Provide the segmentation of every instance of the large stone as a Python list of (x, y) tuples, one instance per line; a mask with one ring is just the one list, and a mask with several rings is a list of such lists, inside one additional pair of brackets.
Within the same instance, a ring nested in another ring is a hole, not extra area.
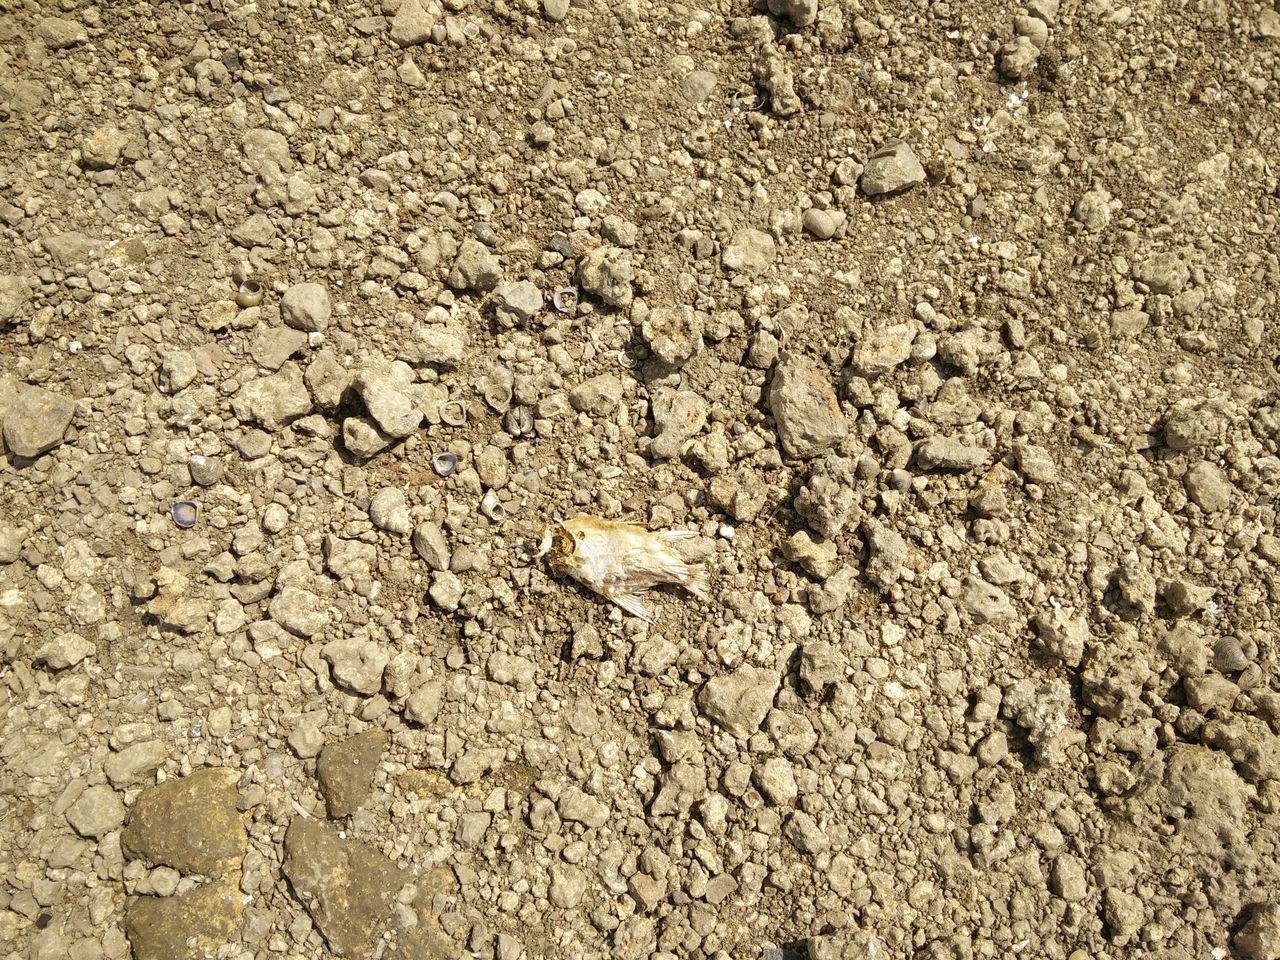
[(991, 457), (990, 450), (964, 443), (960, 439), (935, 435), (920, 442), (916, 447), (914, 453), (916, 464), (923, 470), (941, 469), (961, 471), (972, 470), (989, 463)]
[(183, 873), (220, 877), (237, 871), (247, 849), (247, 838), (241, 815), (237, 809), (239, 772), (230, 768), (205, 767), (196, 770), (184, 778), (167, 781), (143, 791), (132, 809), (128, 824), (120, 837), (125, 857), (169, 866)]
[(655, 427), (655, 434), (649, 449), (652, 456), (658, 459), (668, 459), (681, 456), (688, 441), (700, 432), (705, 425), (710, 412), (709, 405), (703, 397), (692, 391), (683, 391), (664, 387), (657, 391), (651, 402), (651, 406)]
[(232, 409), (239, 420), (257, 423), (269, 430), (278, 430), (311, 412), (312, 402), (300, 369), (296, 364), (286, 363), (277, 374), (251, 380), (243, 384), (232, 401)]
[(698, 315), (692, 307), (687, 305), (668, 305), (652, 308), (642, 325), (642, 333), (655, 357), (669, 367), (680, 367), (703, 348), (702, 325)]
[(469, 239), (463, 242), (460, 251), (448, 278), (449, 285), (455, 289), (479, 292), (487, 292), (495, 289), (501, 278), (501, 265), (496, 255), (485, 245), (474, 239)]
[(569, 394), (570, 403), (576, 411), (583, 412), (595, 417), (608, 416), (621, 402), (624, 392), (624, 384), (620, 378), (612, 374), (600, 374), (585, 381), (573, 388)]
[(841, 441), (848, 433), (847, 422), (828, 377), (813, 361), (801, 354), (791, 354), (781, 361), (775, 371), (769, 393), (770, 408), (775, 420), (779, 440), (785, 453), (790, 457), (809, 458), (817, 456)]
[(4, 415), (3, 430), (7, 450), (19, 457), (34, 458), (60, 444), (71, 421), (75, 408), (74, 402), (66, 396), (38, 387), (29, 387), (19, 393), (16, 400)]
[(756, 733), (772, 706), (780, 681), (779, 675), (774, 671), (744, 665), (732, 673), (714, 678), (703, 687), (698, 696), (698, 702), (702, 712), (733, 735), (745, 739)]
[(144, 896), (131, 900), (125, 908), (124, 929), (132, 948), (134, 960), (205, 960), (218, 955), (228, 944), (236, 941), (247, 898), (239, 888), (239, 872), (231, 876), (198, 886), (177, 896), (163, 897)]
[(917, 330), (912, 324), (899, 324), (876, 330), (859, 340), (853, 352), (852, 367), (857, 376), (874, 379), (892, 371), (909, 359)]
[(1253, 906), (1245, 922), (1240, 926), (1233, 939), (1235, 949), (1241, 960), (1280, 960), (1280, 904), (1272, 903)]
[(860, 183), (863, 193), (869, 196), (876, 196), (903, 191), (925, 180), (925, 171), (909, 145), (899, 140), (890, 140), (881, 146), (868, 161), (864, 168)]
[(366, 957), (372, 945), (379, 924), (391, 911), (395, 895), (410, 877), (371, 845), (343, 837), (337, 829), (303, 817), (296, 817), (286, 831), (283, 870), (294, 891), (335, 953), (341, 956)]
[(776, 16), (790, 20), (794, 26), (802, 28), (810, 25), (816, 20), (818, 7), (818, 0), (768, 0), (768, 6), (769, 12)]
[(82, 145), (81, 152), (84, 166), (92, 170), (102, 170), (114, 168), (119, 162), (125, 146), (128, 142), (128, 136), (113, 126), (101, 126), (93, 129)]
[(332, 307), (327, 289), (322, 284), (311, 282), (303, 282), (290, 287), (283, 296), (280, 307), (282, 318), (287, 326), (301, 331), (310, 332), (322, 331), (326, 329), (332, 314)]
[(839, 933), (810, 938), (807, 942), (807, 960), (889, 960), (891, 955), (884, 941), (868, 932), (855, 930), (844, 930)]
[(365, 803), (371, 793), (373, 777), (388, 739), (387, 732), (376, 727), (340, 742), (326, 745), (320, 754), (317, 764), (317, 778), (331, 818), (345, 817), (353, 813)]

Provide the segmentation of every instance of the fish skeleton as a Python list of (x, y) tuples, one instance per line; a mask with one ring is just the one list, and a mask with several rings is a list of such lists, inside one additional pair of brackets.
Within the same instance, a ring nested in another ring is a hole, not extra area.
[(652, 532), (641, 525), (603, 520), (582, 515), (544, 528), (537, 557), (546, 556), (553, 571), (572, 578), (637, 617), (652, 623), (652, 614), (637, 595), (661, 584), (675, 584), (697, 597), (706, 599), (709, 588), (709, 577), (701, 565), (686, 563), (670, 545), (677, 541), (697, 536), (696, 531), (676, 530)]

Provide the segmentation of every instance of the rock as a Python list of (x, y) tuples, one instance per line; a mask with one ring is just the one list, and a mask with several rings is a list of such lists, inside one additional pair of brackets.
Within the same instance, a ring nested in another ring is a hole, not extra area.
[(340, 538), (330, 534), (325, 537), (322, 547), (327, 570), (339, 579), (347, 577), (355, 578), (371, 576), (377, 560), (377, 549), (374, 544)]
[(867, 932), (847, 929), (836, 934), (813, 937), (807, 941), (807, 960), (890, 960), (891, 955), (884, 941)]
[(340, 742), (326, 745), (319, 755), (316, 771), (321, 793), (325, 798), (330, 819), (349, 816), (364, 804), (372, 791), (373, 778), (388, 740), (387, 732), (374, 728)]
[(468, 337), (464, 327), (454, 323), (438, 324), (423, 323), (414, 325), (411, 338), (401, 345), (398, 358), (409, 363), (447, 367), (457, 366), (465, 359)]
[(544, 15), (549, 22), (558, 23), (563, 21), (568, 14), (570, 7), (570, 0), (542, 0), (542, 8)]
[(650, 454), (657, 459), (669, 459), (681, 456), (687, 443), (705, 426), (710, 410), (705, 398), (691, 391), (679, 391), (668, 388), (659, 389), (651, 402), (651, 406), (655, 427), (655, 435), (649, 447)]
[(87, 787), (66, 811), (67, 820), (77, 833), (84, 837), (95, 840), (118, 828), (124, 823), (127, 811), (115, 790), (105, 785)]
[(1068, 853), (1061, 853), (1054, 861), (1050, 875), (1050, 889), (1056, 895), (1069, 902), (1078, 902), (1084, 899), (1088, 892), (1088, 884), (1083, 863), (1076, 857)]
[(312, 412), (312, 402), (299, 367), (293, 363), (286, 363), (278, 373), (251, 380), (243, 384), (232, 401), (232, 409), (239, 420), (258, 424), (269, 430), (277, 431)]
[(169, 757), (169, 748), (158, 740), (150, 740), (133, 744), (108, 757), (102, 767), (113, 786), (124, 787), (129, 786), (152, 774)]
[(92, 170), (102, 170), (114, 168), (120, 161), (122, 152), (128, 141), (128, 137), (118, 129), (112, 126), (101, 126), (95, 128), (83, 142), (81, 150), (83, 165)]
[(771, 266), (776, 256), (776, 245), (772, 235), (753, 228), (743, 228), (736, 232), (722, 252), (721, 262), (725, 268), (732, 272), (754, 274), (762, 272)]
[(909, 359), (916, 334), (916, 327), (911, 324), (898, 324), (870, 332), (867, 336), (860, 339), (854, 349), (852, 357), (852, 370), (859, 376), (869, 379), (874, 379), (891, 372)]
[(429, 39), (442, 11), (432, 1), (425, 5), (421, 0), (403, 0), (391, 24), (390, 35), (392, 40), (401, 47), (417, 46), (424, 43)]
[(460, 607), (464, 590), (462, 582), (458, 576), (450, 571), (440, 571), (433, 576), (427, 594), (435, 605), (446, 612), (454, 612)]
[(1219, 431), (1218, 424), (1210, 411), (1186, 402), (1176, 403), (1167, 415), (1164, 427), (1165, 442), (1170, 449), (1180, 452), (1191, 451), (1202, 447), (1212, 441)]
[(1247, 918), (1234, 935), (1232, 943), (1241, 960), (1280, 960), (1280, 904), (1272, 903), (1256, 904), (1249, 909)]
[(269, 614), (273, 620), (295, 636), (308, 639), (321, 632), (329, 624), (329, 614), (326, 606), (311, 592), (295, 585), (284, 585), (272, 598), (268, 607)]
[(1060, 608), (1055, 608), (1037, 615), (1035, 622), (1038, 633), (1039, 646), (1071, 667), (1079, 666), (1083, 658), (1089, 636), (1088, 624), (1083, 616), (1072, 615)]
[(1173, 617), (1178, 618), (1187, 617), (1207, 608), (1214, 596), (1214, 589), (1210, 586), (1194, 584), (1184, 580), (1175, 580), (1165, 583), (1161, 591), (1161, 597)]
[(412, 544), (414, 550), (432, 570), (443, 571), (448, 569), (450, 562), (450, 552), (444, 534), (439, 525), (433, 522), (422, 522), (413, 529)]
[(33, 655), (33, 664), (43, 665), (52, 670), (62, 670), (74, 666), (95, 653), (97, 647), (90, 641), (73, 633), (63, 633), (39, 647)]
[(847, 220), (847, 216), (843, 211), (827, 209), (811, 208), (803, 214), (802, 223), (805, 230), (817, 239), (827, 240), (833, 237), (843, 229)]
[(659, 306), (650, 310), (641, 327), (642, 333), (652, 352), (667, 367), (679, 368), (703, 348), (702, 327), (700, 319), (692, 307), (685, 305), (675, 306)]
[(250, 348), (251, 357), (261, 366), (272, 371), (278, 371), (293, 356), (305, 348), (308, 343), (308, 335), (302, 331), (284, 327), (273, 327), (262, 330)]
[(790, 20), (792, 24), (798, 28), (806, 27), (814, 23), (817, 17), (818, 4), (817, 0), (768, 0), (768, 11), (775, 16)]
[(383, 530), (400, 535), (408, 535), (413, 528), (404, 491), (395, 487), (381, 488), (370, 500), (369, 515), (374, 525)]
[(341, 956), (364, 957), (370, 955), (379, 922), (390, 914), (395, 895), (410, 877), (370, 844), (345, 838), (337, 829), (304, 817), (294, 817), (285, 835), (283, 870), (293, 890), (334, 952)]
[(788, 805), (794, 802), (799, 794), (792, 765), (782, 757), (770, 757), (754, 771), (753, 778), (758, 788), (767, 801), (774, 805)]
[(1172, 296), (1182, 291), (1190, 279), (1190, 271), (1180, 255), (1170, 252), (1165, 252), (1151, 257), (1141, 262), (1135, 269), (1135, 277), (1154, 293)]
[(369, 696), (377, 693), (381, 690), (383, 673), (390, 658), (389, 653), (380, 645), (374, 642), (347, 637), (331, 641), (323, 646), (321, 652), (324, 659), (330, 663), (334, 679), (344, 687), (354, 692)]
[(1015, 612), (1007, 594), (999, 588), (974, 575), (967, 575), (962, 581), (960, 599), (963, 604), (971, 613), (976, 623), (982, 624), (998, 620), (1011, 618)]
[(869, 517), (862, 525), (862, 530), (868, 551), (868, 559), (865, 573), (868, 579), (882, 590), (890, 590), (898, 581), (908, 553), (907, 545), (900, 535), (888, 525)]
[(610, 809), (607, 804), (574, 786), (569, 786), (561, 792), (557, 807), (561, 818), (568, 822), (582, 823), (586, 826), (596, 828), (603, 826), (609, 819)]
[(819, 579), (827, 579), (836, 568), (837, 548), (833, 542), (819, 539), (815, 541), (807, 531), (798, 531), (782, 544), (782, 552), (787, 559), (797, 564), (809, 573)]
[(518, 281), (500, 286), (494, 292), (491, 298), (498, 320), (509, 326), (527, 326), (544, 308), (544, 298), (537, 285), (529, 281)]
[(1211, 513), (1223, 510), (1229, 507), (1232, 501), (1233, 486), (1219, 467), (1209, 461), (1202, 461), (1192, 466), (1184, 476), (1183, 483), (1188, 497), (1200, 508)]
[(830, 840), (818, 825), (811, 815), (804, 811), (796, 811), (788, 819), (784, 827), (784, 836), (802, 852), (817, 856), (830, 850)]
[(1140, 929), (1145, 918), (1145, 911), (1141, 898), (1115, 887), (1107, 887), (1103, 893), (1103, 916), (1106, 924), (1108, 936), (1113, 941), (1125, 940)]
[(1072, 217), (1086, 229), (1090, 232), (1098, 232), (1106, 228), (1110, 219), (1110, 204), (1111, 196), (1107, 191), (1100, 189), (1094, 189), (1086, 192), (1079, 197), (1073, 207)]
[(985, 465), (990, 461), (991, 455), (988, 450), (967, 444), (958, 438), (952, 438), (935, 435), (927, 438), (916, 445), (914, 453), (915, 463), (924, 470), (940, 469), (962, 471), (973, 470)]
[(83, 24), (74, 20), (55, 17), (45, 17), (38, 21), (35, 28), (35, 35), (49, 50), (62, 50), (88, 41), (88, 34)]
[(247, 898), (239, 888), (238, 875), (200, 885), (175, 896), (141, 896), (128, 901), (124, 913), (124, 930), (132, 950), (133, 960), (202, 960), (215, 955), (238, 937)]
[(332, 313), (332, 305), (326, 288), (321, 283), (305, 282), (291, 286), (285, 293), (280, 303), (281, 316), (287, 326), (305, 332), (315, 332), (327, 329)]
[(408, 392), (409, 383), (406, 375), (396, 364), (391, 367), (363, 372), (354, 381), (353, 388), (363, 401), (370, 416), (382, 433), (389, 437), (398, 439), (408, 436), (418, 429), (425, 415), (417, 405), (417, 399)]
[(0, 274), (0, 331), (11, 326), (27, 312), (31, 298), (31, 289), (25, 277), (18, 274)]
[(714, 678), (704, 685), (698, 696), (699, 708), (710, 718), (734, 736), (745, 739), (758, 731), (772, 705), (780, 680), (777, 672), (744, 665), (732, 673)]
[(909, 145), (900, 140), (888, 140), (870, 157), (865, 166), (860, 181), (861, 191), (868, 196), (880, 196), (905, 190), (924, 181), (926, 177), (924, 169)]
[(1057, 478), (1057, 466), (1049, 452), (1044, 447), (1023, 441), (1016, 441), (1012, 450), (1018, 471), (1031, 483), (1042, 484), (1053, 483)]
[(997, 58), (997, 69), (1002, 77), (1009, 80), (1020, 80), (1029, 76), (1034, 72), (1041, 51), (1030, 37), (1020, 35), (1001, 46)]
[(808, 691), (814, 694), (821, 694), (827, 686), (843, 679), (848, 666), (847, 661), (832, 644), (825, 641), (809, 641), (802, 646), (799, 667), (799, 676)]
[(477, 240), (470, 238), (463, 242), (448, 279), (449, 285), (455, 289), (482, 293), (495, 290), (501, 278), (501, 265), (496, 255), (486, 246)]
[(570, 403), (576, 411), (598, 418), (608, 416), (621, 403), (624, 392), (624, 384), (621, 378), (611, 374), (601, 374), (585, 381), (573, 388), (569, 394)]
[(351, 374), (341, 364), (335, 354), (328, 350), (321, 350), (313, 356), (305, 371), (304, 380), (312, 395), (316, 410), (326, 413), (332, 413), (343, 401), (343, 397), (350, 386), (352, 379)]
[(597, 297), (608, 306), (624, 307), (630, 304), (633, 296), (632, 288), (633, 268), (630, 256), (622, 247), (602, 246), (591, 251), (580, 262), (577, 271), (577, 279), (584, 291)]
[(561, 909), (572, 909), (578, 906), (584, 898), (588, 887), (588, 881), (583, 872), (574, 866), (557, 861), (550, 867), (550, 883), (548, 897), (553, 905)]
[(680, 96), (686, 103), (695, 106), (704, 102), (712, 93), (718, 81), (716, 74), (706, 70), (695, 70), (686, 75), (679, 87)]
[(62, 443), (75, 411), (75, 403), (66, 396), (38, 387), (28, 387), (20, 392), (8, 410), (3, 412), (3, 428), (5, 444), (9, 452), (17, 456), (30, 459), (37, 457)]
[(276, 239), (277, 233), (275, 225), (271, 218), (263, 213), (256, 213), (245, 219), (231, 231), (231, 238), (236, 244), (248, 248), (269, 246)]
[(839, 536), (859, 512), (859, 498), (856, 486), (855, 464), (853, 460), (831, 453), (819, 460), (811, 467), (806, 485), (798, 492), (794, 502), (795, 510), (817, 534), (828, 539), (833, 539)]
[(811, 360), (802, 354), (791, 354), (784, 358), (775, 370), (769, 391), (769, 405), (775, 421), (779, 440), (787, 456), (804, 459), (815, 457), (841, 441), (848, 434), (848, 425), (827, 375)]
[(172, 395), (179, 392), (194, 381), (199, 371), (195, 358), (187, 351), (171, 350), (161, 353), (157, 384), (163, 393)]
[(405, 715), (411, 722), (424, 726), (428, 725), (434, 722), (440, 711), (444, 691), (443, 684), (437, 681), (423, 684), (413, 691), (405, 702)]
[(42, 246), (57, 266), (70, 273), (82, 273), (89, 264), (98, 259), (105, 246), (103, 242), (79, 232), (71, 231), (43, 239)]
[(371, 418), (360, 416), (352, 416), (343, 420), (343, 444), (347, 451), (358, 460), (367, 460), (391, 446), (398, 439), (382, 432)]
[(126, 857), (169, 866), (183, 873), (218, 877), (237, 872), (247, 850), (247, 836), (242, 817), (237, 808), (239, 771), (224, 767), (204, 767), (185, 777), (167, 781), (142, 791), (133, 807), (128, 824), (121, 836), (121, 847)]
[(26, 533), (22, 528), (0, 521), (0, 565), (10, 564), (19, 559)]

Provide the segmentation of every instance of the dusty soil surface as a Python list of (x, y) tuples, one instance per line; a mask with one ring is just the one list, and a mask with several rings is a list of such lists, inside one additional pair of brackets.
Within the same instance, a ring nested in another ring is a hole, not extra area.
[[(1280, 19), (1270, 0), (1031, 0), (1030, 4), (811, 0), (693, 4), (621, 0), (228, 0), (173, 3), (0, 0), (0, 953), (6, 960), (235, 958), (1073, 958), (1280, 958), (1280, 677), (1278, 122)], [(696, 533), (679, 547), (711, 577), (706, 599), (667, 586), (646, 594), (650, 624), (551, 569), (530, 550), (544, 525), (580, 514)]]

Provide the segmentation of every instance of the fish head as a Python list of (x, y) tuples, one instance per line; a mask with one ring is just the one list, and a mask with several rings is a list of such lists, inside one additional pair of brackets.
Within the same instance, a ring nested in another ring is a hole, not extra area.
[(551, 524), (544, 527), (541, 533), (539, 547), (536, 554), (538, 558), (547, 557), (549, 562), (554, 565), (563, 565), (571, 559), (576, 549), (574, 535), (562, 524)]

